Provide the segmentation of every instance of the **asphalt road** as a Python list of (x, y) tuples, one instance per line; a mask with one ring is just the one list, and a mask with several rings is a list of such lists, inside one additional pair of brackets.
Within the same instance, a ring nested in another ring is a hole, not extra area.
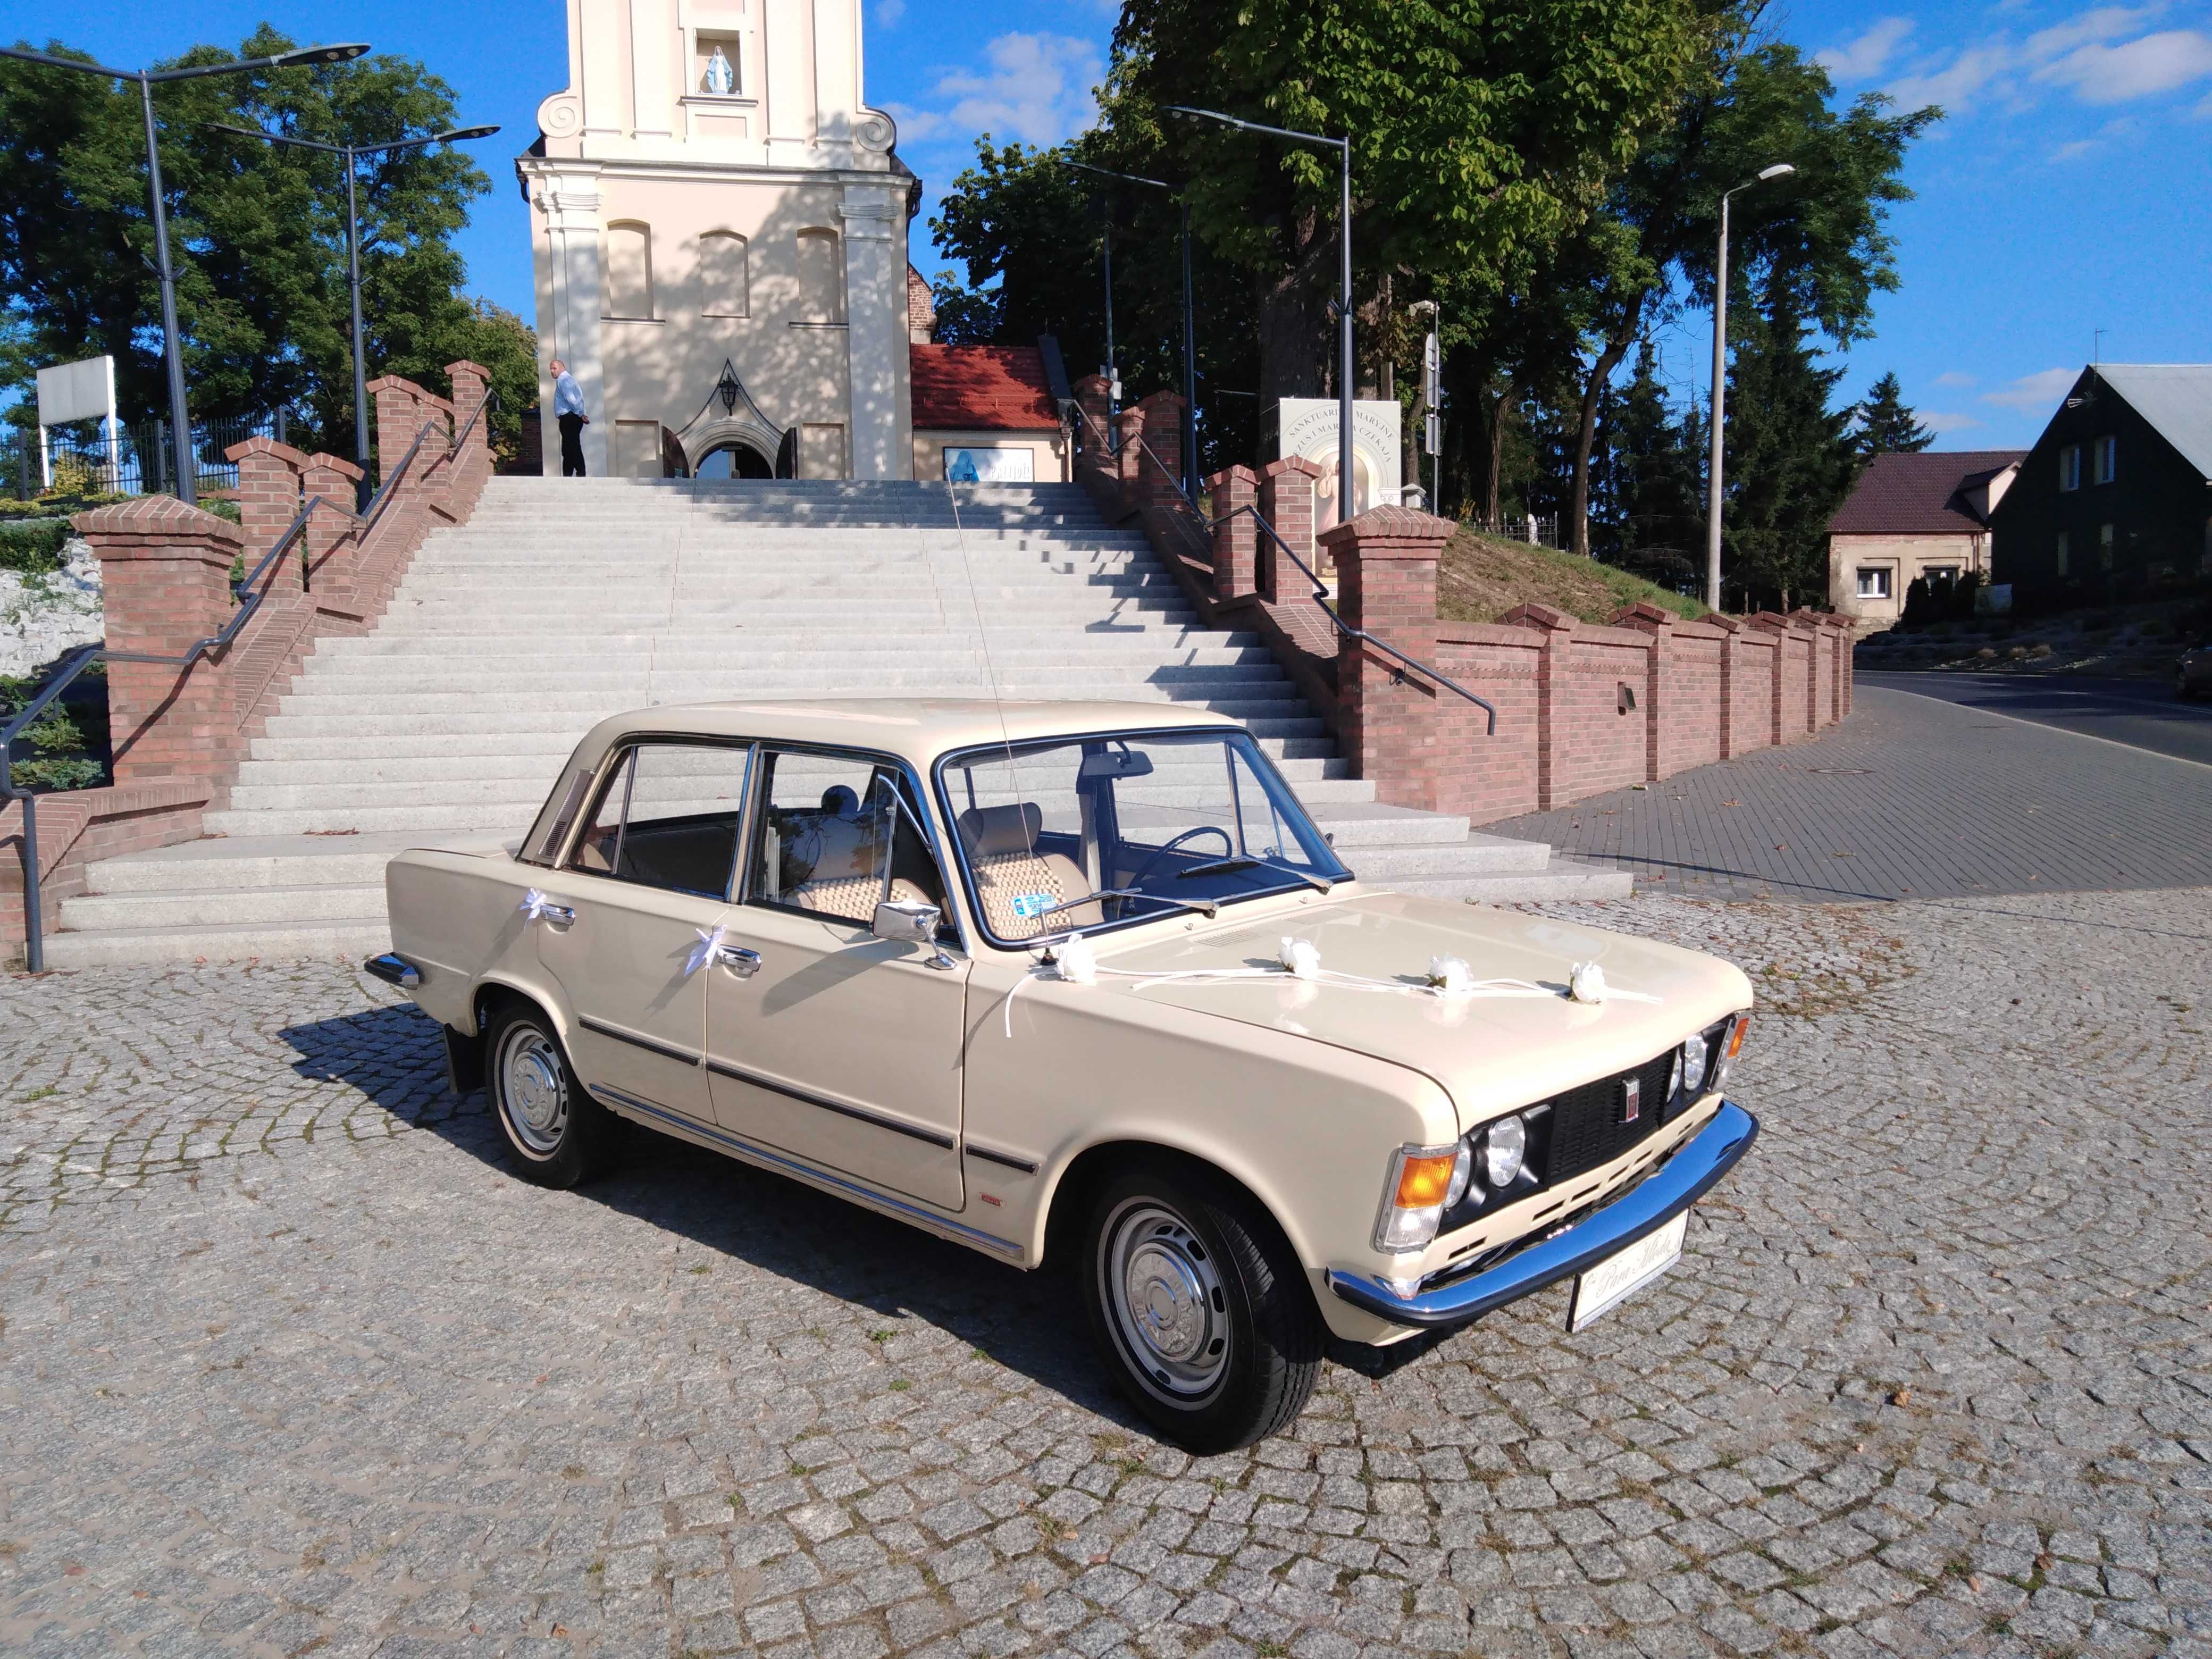
[(2166, 681), (2064, 676), (2039, 677), (1925, 672), (1862, 672), (1856, 677), (1858, 684), (1904, 691), (2105, 738), (2175, 757), (2212, 764), (2212, 702), (2178, 700)]

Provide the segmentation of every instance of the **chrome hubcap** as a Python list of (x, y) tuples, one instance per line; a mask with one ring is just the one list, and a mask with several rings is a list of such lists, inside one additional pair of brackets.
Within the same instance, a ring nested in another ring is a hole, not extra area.
[(557, 1049), (544, 1034), (526, 1024), (512, 1028), (502, 1045), (498, 1068), (501, 1110), (513, 1134), (527, 1152), (549, 1157), (557, 1149), (568, 1120), (569, 1104), (564, 1072)]
[(1212, 1389), (1220, 1380), (1230, 1359), (1227, 1304), (1212, 1253), (1183, 1218), (1155, 1200), (1138, 1200), (1124, 1205), (1109, 1221), (1100, 1267), (1102, 1288), (1131, 1361), (1157, 1393), (1185, 1402)]

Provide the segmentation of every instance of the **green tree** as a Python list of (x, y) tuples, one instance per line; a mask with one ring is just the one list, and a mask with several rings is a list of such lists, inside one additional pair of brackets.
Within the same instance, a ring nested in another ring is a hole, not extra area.
[(1668, 407), (1651, 344), (1640, 344), (1632, 374), (1625, 385), (1607, 389), (1593, 467), (1593, 541), (1601, 556), (1669, 586), (1678, 586), (1693, 578), (1700, 562), (1704, 536), (1704, 426), (1693, 404), (1678, 419)]
[[(157, 87), (155, 95), (188, 383), (195, 414), (229, 416), (285, 404), (302, 411), (315, 442), (345, 453), (353, 447), (343, 178), (337, 158), (221, 134), (211, 124), (256, 126), (331, 143), (364, 144), (422, 135), (455, 124), (452, 88), (415, 62), (380, 54), (347, 64), (184, 81)], [(105, 353), (117, 357), (119, 400), (128, 419), (167, 414), (138, 93), (75, 73), (0, 58), (0, 286), (6, 295), (0, 387), (20, 386), (35, 364)], [(496, 424), (510, 438), (536, 392), (534, 367), (525, 380), (514, 348), (529, 336), (459, 296), (463, 264), (450, 241), (489, 179), (464, 153), (428, 147), (363, 159), (358, 176), (368, 374), (402, 373), (445, 392), (441, 351), (449, 342), (471, 340), (509, 405)], [(264, 24), (237, 48), (196, 47), (174, 61), (184, 64), (276, 53), (296, 43)]]
[(1731, 206), (1732, 264), (1745, 293), (1755, 283), (1844, 347), (1863, 336), (1870, 325), (1874, 295), (1897, 287), (1887, 210), (1911, 196), (1900, 179), (1905, 150), (1942, 112), (1933, 106), (1897, 114), (1880, 94), (1864, 94), (1838, 113), (1829, 75), (1791, 46), (1754, 39), (1759, 6), (1742, 3), (1718, 18), (1707, 59), (1662, 131), (1641, 149), (1610, 192), (1604, 216), (1610, 228), (1593, 261), (1602, 321), (1592, 332), (1597, 347), (1583, 374), (1581, 433), (1570, 503), (1577, 550), (1587, 551), (1588, 475), (1600, 401), (1629, 351), (1656, 319), (1680, 303), (1711, 305), (1721, 196), (1778, 162), (1794, 166), (1795, 176), (1741, 195)]
[(1861, 456), (1869, 458), (1883, 453), (1911, 453), (1924, 450), (1935, 441), (1936, 433), (1919, 423), (1914, 411), (1903, 402), (1900, 383), (1893, 371), (1881, 375), (1854, 411), (1856, 446)]
[(1774, 599), (1781, 610), (1820, 594), (1825, 587), (1826, 524), (1850, 489), (1859, 462), (1850, 431), (1852, 407), (1831, 408), (1829, 399), (1843, 372), (1819, 365), (1811, 343), (1812, 330), (1797, 316), (1787, 291), (1768, 296), (1766, 313), (1746, 307), (1729, 368), (1725, 491), (1723, 514), (1723, 553), (1731, 581), (1754, 599)]

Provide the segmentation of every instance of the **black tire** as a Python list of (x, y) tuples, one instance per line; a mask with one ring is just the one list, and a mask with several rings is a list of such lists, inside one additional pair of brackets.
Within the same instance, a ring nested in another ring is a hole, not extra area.
[(495, 1008), (489, 1024), (484, 1051), (486, 1096), (498, 1121), (515, 1171), (526, 1180), (552, 1188), (571, 1188), (603, 1173), (613, 1164), (619, 1121), (589, 1094), (570, 1062), (550, 1022), (534, 1006), (510, 1000)]
[[(1248, 1195), (1200, 1168), (1163, 1163), (1132, 1165), (1109, 1176), (1093, 1196), (1076, 1266), (1094, 1340), (1119, 1391), (1166, 1438), (1198, 1455), (1232, 1450), (1279, 1432), (1304, 1409), (1318, 1378), (1326, 1334), (1304, 1273), (1274, 1223)], [(1133, 1303), (1133, 1285), (1152, 1286), (1142, 1307)]]

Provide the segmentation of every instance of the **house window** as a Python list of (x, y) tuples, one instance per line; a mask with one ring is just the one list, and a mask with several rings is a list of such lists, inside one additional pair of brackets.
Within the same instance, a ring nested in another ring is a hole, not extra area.
[(2056, 568), (2057, 575), (2063, 577), (2069, 574), (2069, 546), (2068, 532), (2059, 531), (2056, 537)]
[(2058, 489), (2062, 491), (2072, 491), (2079, 489), (2081, 475), (2081, 451), (2079, 446), (2066, 446), (2060, 450), (2058, 458), (2059, 466)]
[(845, 322), (844, 281), (839, 236), (836, 231), (819, 228), (799, 230), (796, 239), (799, 297), (795, 320), (805, 323), (836, 325)]
[(614, 222), (608, 225), (604, 246), (604, 316), (619, 319), (651, 319), (654, 318), (649, 226), (641, 222)]
[(702, 309), (703, 315), (744, 318), (750, 315), (749, 289), (749, 247), (746, 239), (729, 231), (714, 231), (702, 235), (700, 245)]
[(1934, 566), (1924, 568), (1923, 574), (1932, 586), (1939, 584), (1947, 585), (1956, 583), (1960, 575), (1960, 568), (1955, 566)]
[(2099, 562), (2100, 570), (2109, 571), (2113, 568), (2115, 538), (2115, 526), (2110, 522), (2100, 525), (2099, 534)]
[(2095, 483), (2103, 484), (2113, 482), (2116, 477), (2117, 463), (2117, 438), (2112, 435), (2097, 439), (2094, 447), (2094, 477)]
[(1887, 567), (1860, 567), (1856, 572), (1856, 595), (1863, 599), (1889, 599), (1892, 596), (1892, 572)]

